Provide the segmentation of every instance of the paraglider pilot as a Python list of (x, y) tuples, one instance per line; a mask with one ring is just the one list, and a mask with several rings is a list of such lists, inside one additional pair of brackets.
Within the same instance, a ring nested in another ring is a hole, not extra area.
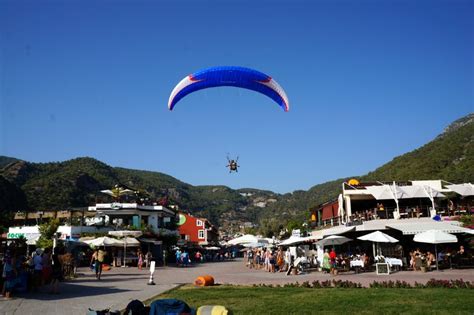
[(229, 173), (234, 172), (232, 171), (238, 172), (238, 169), (239, 165), (237, 164), (237, 160), (233, 160), (232, 158), (232, 160), (228, 159), (228, 164), (229, 165), (225, 166), (229, 168)]

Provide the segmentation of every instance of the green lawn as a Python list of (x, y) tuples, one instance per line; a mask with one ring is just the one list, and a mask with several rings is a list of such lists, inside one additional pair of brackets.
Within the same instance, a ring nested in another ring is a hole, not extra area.
[(474, 314), (474, 289), (450, 289), (440, 288), (412, 289), (356, 289), (334, 288), (319, 289), (303, 288), (276, 288), (233, 286), (199, 287), (185, 286), (167, 292), (152, 299), (148, 303), (156, 299), (173, 298), (185, 301), (189, 306), (196, 308), (202, 305), (224, 305), (235, 314), (304, 314), (331, 313), (342, 314), (346, 313), (369, 314)]

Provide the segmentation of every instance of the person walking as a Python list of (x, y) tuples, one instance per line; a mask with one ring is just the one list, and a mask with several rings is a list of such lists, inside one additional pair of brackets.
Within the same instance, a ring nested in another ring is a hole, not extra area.
[(91, 264), (94, 264), (94, 268), (96, 276), (97, 279), (100, 280), (102, 272), (102, 264), (104, 261), (104, 257), (105, 259), (106, 252), (101, 249), (96, 249), (92, 255)]

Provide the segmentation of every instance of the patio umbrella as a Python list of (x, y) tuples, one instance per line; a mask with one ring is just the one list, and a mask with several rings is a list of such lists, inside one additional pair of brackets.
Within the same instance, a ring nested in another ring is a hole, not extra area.
[(130, 246), (139, 246), (140, 242), (135, 239), (126, 236), (140, 237), (143, 233), (141, 231), (129, 230), (120, 230), (118, 231), (109, 231), (108, 234), (114, 236), (125, 237), (123, 240), (124, 249), (123, 260), (123, 266), (121, 267), (126, 267), (126, 249), (128, 243), (129, 245)]
[(247, 234), (236, 238), (229, 241), (228, 240), (228, 244), (233, 245), (244, 245), (248, 243), (267, 243), (269, 242), (265, 239), (263, 238), (259, 238), (256, 236), (251, 234)]
[(101, 237), (90, 240), (85, 241), (87, 244), (95, 246), (113, 246), (122, 245), (123, 243), (122, 241), (104, 236), (105, 237)]
[(458, 241), (456, 236), (439, 230), (429, 230), (415, 235), (413, 239), (416, 242), (427, 243), (436, 245), (435, 246), (435, 253), (436, 267), (438, 271), (439, 269), (437, 256), (438, 258), (437, 251), (437, 244), (450, 243), (457, 243)]
[(284, 240), (277, 245), (279, 245), (283, 246), (296, 244), (301, 243), (302, 243), (309, 240), (310, 239), (306, 237), (302, 237), (294, 236), (292, 235), (291, 237), (285, 240)]
[(373, 242), (373, 248), (374, 258), (376, 255), (376, 251), (375, 247), (376, 247), (375, 243), (394, 243), (398, 242), (398, 240), (380, 231), (376, 231), (371, 233), (370, 233), (357, 238), (365, 241), (369, 241)]
[(315, 243), (323, 247), (326, 246), (342, 245), (343, 244), (347, 242), (352, 241), (352, 239), (343, 236), (337, 235), (331, 235)]

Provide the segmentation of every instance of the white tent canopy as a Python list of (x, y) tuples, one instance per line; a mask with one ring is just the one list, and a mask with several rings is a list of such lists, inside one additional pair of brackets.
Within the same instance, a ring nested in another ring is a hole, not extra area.
[(266, 239), (257, 237), (257, 236), (251, 234), (247, 234), (236, 238), (229, 241), (228, 240), (228, 244), (233, 245), (244, 245), (248, 243), (268, 243), (268, 241)]
[(124, 243), (122, 241), (112, 238), (104, 236), (105, 237), (101, 237), (90, 240), (86, 240), (85, 243), (95, 246), (122, 246)]
[(474, 185), (470, 183), (464, 183), (462, 184), (456, 184), (446, 185), (446, 187), (453, 191), (462, 196), (474, 196)]
[(457, 243), (457, 240), (458, 241), (456, 236), (439, 230), (429, 230), (422, 233), (416, 234), (413, 239), (416, 242), (435, 244), (435, 248), (436, 266), (437, 270), (439, 269), (438, 265), (438, 261), (437, 256), (438, 258), (437, 249), (437, 244), (450, 243)]
[(279, 245), (284, 246), (296, 244), (305, 242), (306, 241), (311, 240), (307, 237), (300, 237), (291, 235), (289, 239), (284, 240), (277, 245)]

